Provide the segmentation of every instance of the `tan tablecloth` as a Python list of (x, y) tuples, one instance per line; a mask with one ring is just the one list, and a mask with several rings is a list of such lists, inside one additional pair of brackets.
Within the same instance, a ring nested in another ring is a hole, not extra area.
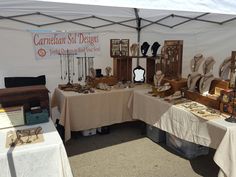
[(236, 171), (235, 169), (236, 165), (236, 125), (225, 121), (223, 118), (215, 119), (208, 121), (204, 119), (198, 117), (190, 112), (187, 111), (162, 100), (151, 96), (147, 94), (148, 90), (140, 90), (134, 91), (133, 100), (133, 118), (141, 120), (147, 123), (157, 127), (178, 137), (185, 140), (199, 144), (217, 149), (214, 159), (217, 164), (220, 168), (219, 177), (224, 175), (225, 173), (227, 177), (236, 177)]
[(99, 127), (132, 120), (132, 112), (128, 109), (128, 104), (131, 94), (133, 94), (133, 89), (113, 89), (110, 91), (104, 91), (98, 90), (94, 93), (84, 94), (68, 91), (61, 91), (60, 89), (56, 88), (53, 95), (52, 100), (52, 106), (58, 106), (60, 110), (61, 114), (60, 120), (60, 124), (65, 127), (65, 141), (69, 140), (71, 136), (71, 131), (78, 131), (85, 130), (93, 128), (97, 128)]

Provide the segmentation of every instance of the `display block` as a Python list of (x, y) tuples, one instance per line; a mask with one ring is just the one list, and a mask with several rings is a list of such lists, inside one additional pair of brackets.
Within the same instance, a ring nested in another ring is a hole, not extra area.
[(11, 127), (24, 125), (25, 124), (24, 117), (24, 111), (22, 106), (18, 106), (16, 107), (0, 108), (0, 129), (2, 128), (6, 128)]

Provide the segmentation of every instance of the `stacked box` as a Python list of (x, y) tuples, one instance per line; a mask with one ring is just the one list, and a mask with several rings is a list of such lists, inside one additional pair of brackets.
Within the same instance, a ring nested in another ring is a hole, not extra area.
[(151, 125), (148, 125), (147, 123), (146, 128), (146, 134), (148, 138), (157, 143), (164, 142), (165, 140), (165, 131), (163, 131), (158, 128)]
[(82, 131), (82, 135), (85, 136), (91, 136), (96, 134), (96, 128), (92, 129), (90, 129)]
[(172, 149), (176, 152), (181, 156), (188, 159), (192, 159), (201, 155), (207, 155), (209, 152), (209, 148), (204, 146), (189, 142), (176, 137), (177, 136), (172, 135), (168, 133), (166, 135), (166, 145)]

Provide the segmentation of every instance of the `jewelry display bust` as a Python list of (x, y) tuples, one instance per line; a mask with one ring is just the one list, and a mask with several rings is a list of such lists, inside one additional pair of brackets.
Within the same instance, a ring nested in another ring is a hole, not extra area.
[(152, 56), (155, 56), (153, 57), (157, 56), (157, 52), (160, 46), (161, 46), (158, 42), (154, 42), (151, 48), (152, 54)]
[(192, 60), (191, 61), (191, 71), (193, 72), (197, 72), (200, 66), (204, 59), (204, 58), (202, 54), (196, 54)]
[(139, 45), (135, 43), (133, 43), (130, 48), (131, 54), (131, 56), (138, 56)]
[(196, 86), (197, 82), (201, 77), (201, 74), (197, 72), (194, 72), (188, 75), (187, 84), (188, 90), (193, 91), (195, 91)]
[(215, 63), (215, 62), (214, 58), (210, 56), (211, 57), (207, 57), (207, 58), (203, 64), (203, 71), (204, 75), (212, 71), (213, 70), (213, 66)]
[(224, 80), (226, 80), (230, 78), (230, 71), (231, 61), (231, 57), (227, 57), (221, 64), (219, 68), (219, 77)]
[(141, 52), (144, 57), (147, 56), (147, 53), (150, 46), (147, 42), (144, 42), (141, 46)]
[(208, 94), (210, 89), (211, 83), (215, 78), (213, 74), (210, 72), (208, 73), (203, 76), (202, 77), (199, 82), (199, 92), (204, 95), (207, 95)]
[(164, 78), (164, 74), (161, 72), (163, 71), (157, 70), (155, 74), (153, 79), (154, 81), (154, 85), (155, 87), (159, 87), (163, 78)]

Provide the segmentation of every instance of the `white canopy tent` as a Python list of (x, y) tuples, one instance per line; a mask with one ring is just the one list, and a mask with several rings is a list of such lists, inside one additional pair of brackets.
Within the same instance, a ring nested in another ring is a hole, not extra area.
[[(121, 39), (130, 39), (130, 44), (137, 42), (138, 38), (137, 29), (141, 29), (140, 36), (140, 43), (146, 41), (151, 44), (157, 41), (161, 44), (166, 40), (173, 39), (184, 40), (183, 61), (183, 77), (186, 77), (190, 71), (189, 63), (192, 58), (196, 53), (202, 53), (205, 57), (209, 56), (213, 56), (216, 61), (214, 68), (214, 74), (218, 78), (218, 68), (223, 59), (231, 55), (231, 51), (235, 50), (234, 43), (236, 34), (235, 30), (236, 20), (236, 2), (232, 1), (193, 1), (167, 0), (155, 1), (155, 0), (141, 1), (134, 0), (126, 1), (66, 1), (67, 3), (60, 1), (52, 1), (18, 0), (8, 1), (0, 1), (0, 41), (1, 63), (0, 72), (1, 78), (8, 76), (35, 76), (45, 74), (47, 78), (47, 86), (51, 91), (61, 82), (59, 74), (60, 66), (59, 59), (39, 61), (35, 60), (34, 52), (30, 30), (76, 31), (98, 32), (102, 35), (101, 52), (95, 56), (95, 68), (100, 68), (104, 69), (107, 66), (112, 66), (112, 61), (109, 51), (110, 39), (116, 38)], [(0, 87), (4, 87), (3, 78), (0, 83)], [(140, 26), (136, 26), (138, 18), (140, 21)], [(141, 60), (141, 65), (145, 65), (145, 60)], [(136, 66), (136, 60), (132, 65)]]

